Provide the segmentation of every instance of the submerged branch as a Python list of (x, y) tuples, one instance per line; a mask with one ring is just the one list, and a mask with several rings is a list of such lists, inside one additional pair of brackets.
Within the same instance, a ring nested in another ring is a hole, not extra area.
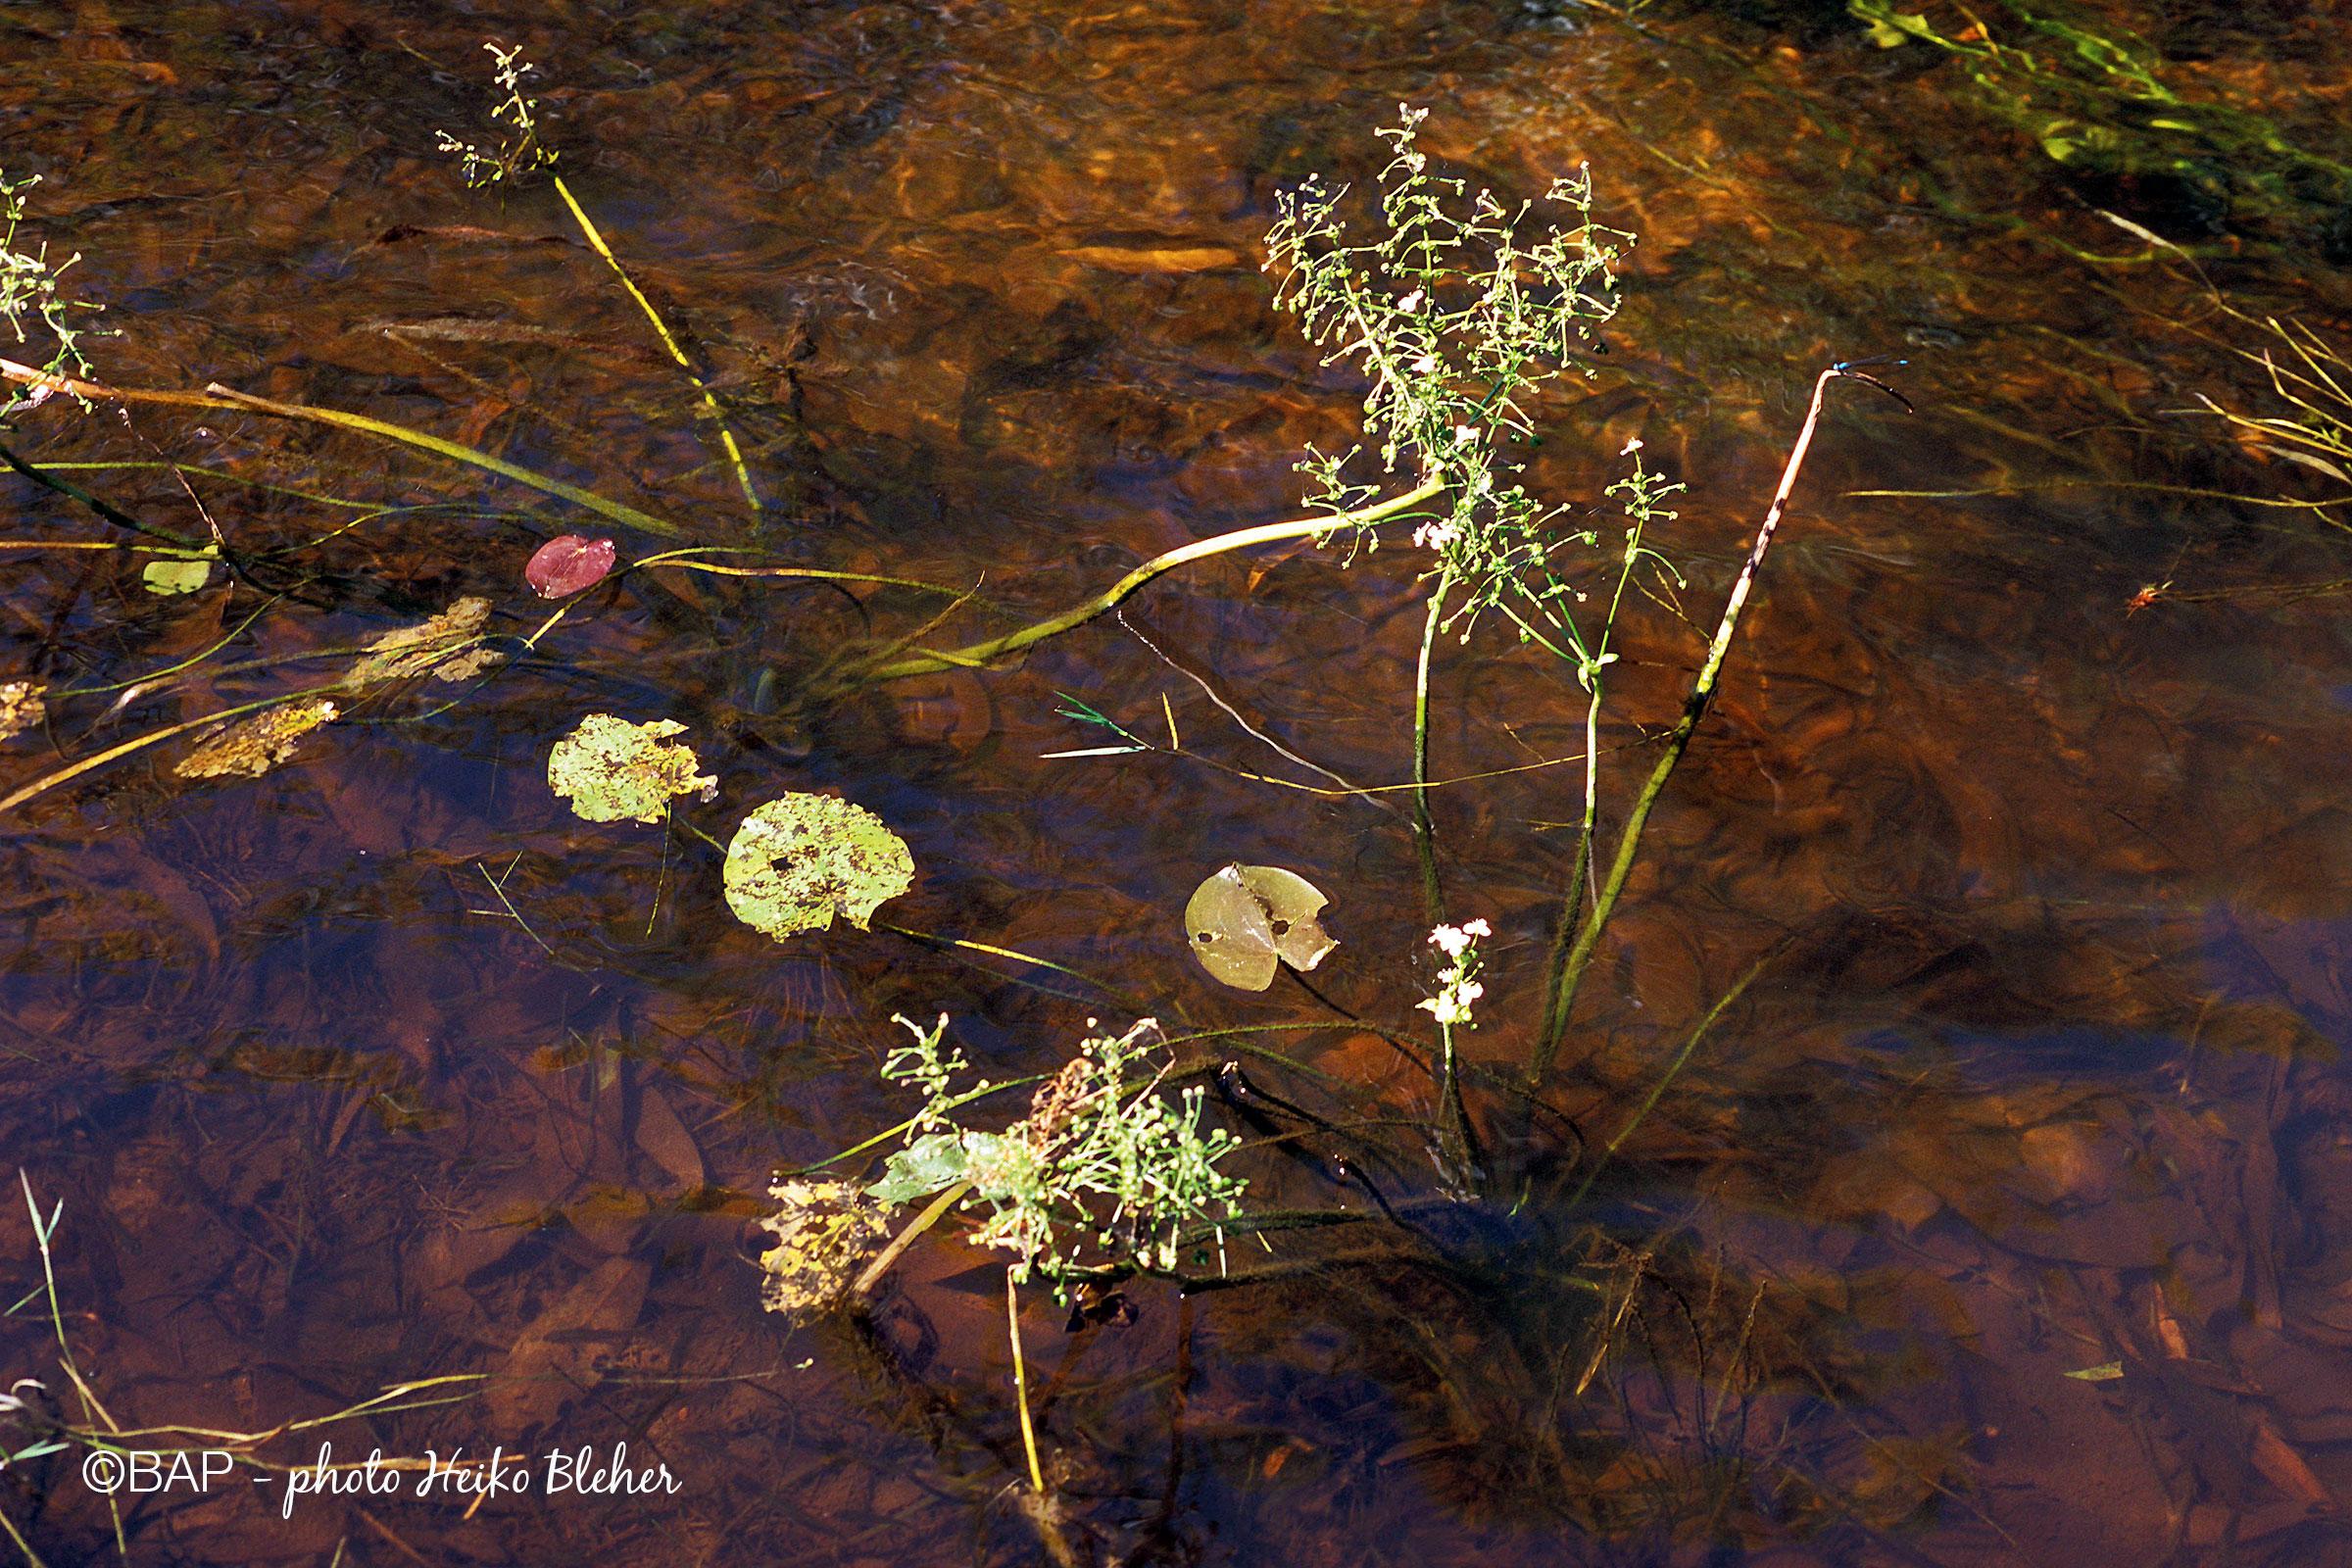
[(1218, 535), (1161, 554), (1134, 568), (1107, 589), (1061, 613), (1002, 636), (955, 650), (925, 650), (861, 672), (863, 678), (876, 681), (898, 679), (955, 668), (980, 666), (1074, 628), (1112, 610), (1148, 582), (1171, 569), (1215, 556), (1262, 545), (1319, 536), (1341, 529), (1369, 525), (1404, 514), (1443, 492), (1444, 481), (1433, 479), (1402, 495), (1348, 513), (1263, 525)]

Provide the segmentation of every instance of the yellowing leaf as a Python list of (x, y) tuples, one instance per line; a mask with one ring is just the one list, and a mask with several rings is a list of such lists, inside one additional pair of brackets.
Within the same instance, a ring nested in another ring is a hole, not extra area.
[(779, 1211), (760, 1224), (777, 1240), (758, 1260), (765, 1275), (761, 1292), (762, 1305), (798, 1324), (813, 1320), (844, 1299), (867, 1261), (880, 1250), (890, 1233), (881, 1205), (849, 1181), (793, 1179), (774, 1185), (770, 1192), (780, 1204)]
[(375, 639), (347, 674), (343, 683), (354, 688), (390, 680), (415, 677), (430, 671), (444, 681), (464, 680), (503, 660), (504, 655), (475, 643), (492, 606), (488, 599), (468, 596), (455, 601), (447, 610), (415, 626), (395, 629)]
[(46, 689), (43, 684), (27, 681), (0, 682), (0, 741), (4, 741), (24, 731), (39, 725), (45, 719), (45, 708), (42, 700)]
[(1889, 11), (1883, 15), (1869, 17), (1869, 36), (1876, 46), (1883, 49), (1898, 47), (1912, 36), (1932, 36), (1925, 13), (1907, 14)]
[(570, 803), (575, 813), (589, 821), (634, 820), (651, 823), (662, 819), (673, 799), (698, 792), (706, 802), (716, 795), (716, 777), (696, 774), (697, 759), (687, 746), (664, 742), (665, 737), (685, 732), (685, 725), (671, 719), (635, 724), (611, 714), (591, 713), (553, 748), (547, 768), (552, 791)]
[(302, 736), (339, 716), (334, 702), (318, 699), (280, 706), (211, 730), (199, 738), (195, 750), (175, 766), (174, 772), (185, 779), (236, 775), (259, 777), (292, 757)]
[(212, 567), (220, 554), (216, 545), (197, 550), (162, 548), (156, 551), (159, 559), (146, 565), (142, 572), (142, 581), (149, 591), (160, 596), (174, 596), (195, 592), (207, 585)]
[(1191, 949), (1212, 976), (1239, 989), (1261, 991), (1269, 986), (1283, 961), (1301, 971), (1313, 969), (1336, 944), (1315, 918), (1328, 902), (1324, 894), (1297, 874), (1278, 867), (1232, 864), (1206, 879), (1189, 900), (1184, 918)]
[(729, 906), (742, 920), (780, 941), (801, 931), (827, 928), (838, 914), (864, 930), (875, 907), (910, 887), (914, 863), (905, 843), (876, 816), (853, 803), (827, 796), (793, 793), (758, 808), (742, 824), (728, 850), (724, 865), (724, 887)]

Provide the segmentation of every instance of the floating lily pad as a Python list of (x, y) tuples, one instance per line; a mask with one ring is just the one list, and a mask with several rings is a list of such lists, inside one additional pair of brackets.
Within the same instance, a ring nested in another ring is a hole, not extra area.
[(875, 815), (855, 804), (829, 796), (793, 793), (756, 808), (737, 831), (724, 862), (724, 887), (729, 906), (742, 920), (780, 941), (801, 931), (828, 928), (837, 914), (863, 930), (878, 906), (910, 887), (914, 864), (906, 844)]
[(465, 680), (503, 661), (505, 655), (475, 642), (492, 607), (488, 599), (468, 596), (458, 599), (445, 611), (416, 625), (387, 632), (368, 644), (366, 656), (354, 663), (343, 684), (354, 687), (432, 673), (438, 680), (451, 681)]
[(707, 801), (716, 796), (716, 777), (695, 773), (699, 761), (690, 748), (664, 739), (684, 732), (686, 725), (671, 719), (636, 724), (610, 714), (591, 713), (553, 748), (548, 764), (549, 784), (556, 794), (569, 802), (576, 814), (589, 821), (633, 820), (650, 823), (662, 819), (673, 800), (693, 793)]
[(175, 596), (196, 592), (206, 586), (213, 566), (219, 557), (219, 546), (207, 546), (199, 550), (162, 548), (155, 552), (159, 558), (143, 567), (142, 581), (149, 591), (160, 596)]
[(1213, 977), (1240, 990), (1265, 991), (1283, 962), (1302, 971), (1313, 969), (1337, 944), (1315, 918), (1328, 902), (1324, 894), (1296, 873), (1277, 867), (1232, 864), (1203, 881), (1187, 904), (1184, 922), (1192, 951)]
[(319, 699), (282, 705), (213, 729), (200, 736), (194, 751), (173, 769), (179, 777), (261, 776), (292, 757), (302, 736), (339, 716), (335, 703)]
[(43, 684), (27, 681), (0, 682), (0, 742), (41, 724), (45, 716), (43, 698), (46, 688)]

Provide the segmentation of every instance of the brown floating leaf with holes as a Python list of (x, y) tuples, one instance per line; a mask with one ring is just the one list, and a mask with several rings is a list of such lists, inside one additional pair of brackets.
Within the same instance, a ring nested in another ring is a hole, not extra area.
[(1213, 977), (1240, 990), (1263, 991), (1270, 985), (1281, 962), (1302, 971), (1314, 968), (1337, 944), (1315, 918), (1328, 902), (1325, 895), (1298, 874), (1281, 868), (1235, 863), (1207, 878), (1193, 894), (1184, 915), (1190, 949)]

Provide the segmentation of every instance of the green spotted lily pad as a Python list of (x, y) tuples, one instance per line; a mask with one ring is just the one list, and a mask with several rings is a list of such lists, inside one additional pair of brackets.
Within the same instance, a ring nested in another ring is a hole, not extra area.
[(697, 759), (688, 747), (664, 739), (683, 732), (686, 726), (672, 719), (636, 724), (606, 713), (591, 713), (553, 748), (548, 763), (549, 786), (588, 821), (633, 820), (650, 823), (662, 819), (673, 800), (693, 793), (708, 801), (716, 793), (716, 777), (696, 774)]
[(828, 928), (837, 914), (864, 930), (876, 906), (910, 887), (914, 863), (906, 844), (874, 814), (852, 803), (830, 796), (792, 793), (756, 808), (739, 828), (727, 852), (722, 874), (729, 906), (745, 922), (780, 941), (800, 932)]
[(1315, 918), (1329, 900), (1309, 882), (1285, 868), (1231, 864), (1202, 882), (1188, 903), (1184, 916), (1191, 950), (1214, 978), (1242, 990), (1262, 991), (1270, 985), (1282, 962), (1301, 971), (1312, 970), (1337, 944)]

